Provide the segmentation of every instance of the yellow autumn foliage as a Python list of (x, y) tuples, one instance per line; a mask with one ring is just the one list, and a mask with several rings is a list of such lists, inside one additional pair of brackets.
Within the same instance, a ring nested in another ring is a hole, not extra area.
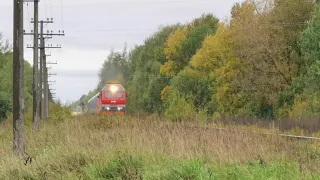
[(174, 76), (175, 74), (176, 65), (174, 62), (175, 57), (178, 56), (179, 56), (179, 50), (181, 47), (182, 42), (186, 39), (187, 28), (185, 26), (184, 28), (180, 28), (175, 31), (176, 32), (171, 33), (167, 40), (165, 50), (164, 48), (164, 53), (167, 60), (167, 61), (160, 69), (160, 73), (163, 74), (170, 76)]
[(302, 117), (307, 115), (311, 113), (309, 109), (309, 103), (302, 98), (300, 97), (302, 96), (297, 96), (295, 99), (294, 104), (292, 109), (289, 113), (289, 117), (293, 119), (300, 119)]
[(222, 22), (219, 26), (215, 35), (208, 36), (204, 41), (202, 47), (192, 59), (191, 61), (191, 65), (196, 68), (201, 70), (202, 71), (211, 71), (219, 67), (224, 64), (226, 59), (230, 58), (230, 53), (232, 50), (231, 30), (224, 24)]
[(171, 33), (167, 40), (165, 49), (164, 50), (165, 55), (167, 60), (173, 60), (172, 57), (172, 56), (177, 55), (178, 51), (178, 50), (181, 46), (182, 42), (186, 39), (187, 28), (180, 28), (175, 31), (176, 32)]
[(234, 46), (232, 38), (232, 32), (230, 28), (224, 24), (220, 23), (217, 32), (215, 35), (208, 36), (204, 41), (202, 47), (192, 59), (191, 61), (191, 65), (203, 74), (205, 73), (216, 80), (216, 86), (215, 99), (218, 106), (218, 113), (225, 115), (229, 114), (235, 115), (241, 113), (245, 114), (243, 111), (244, 104), (246, 103), (246, 96), (240, 92), (241, 90), (238, 85), (237, 79), (241, 74), (245, 68), (244, 64), (241, 64), (240, 60), (234, 55), (233, 50)]
[(206, 73), (201, 71), (195, 70), (197, 69), (193, 69), (190, 67), (185, 67), (183, 71), (185, 71), (188, 76), (188, 77), (192, 77), (194, 79), (199, 79), (204, 78), (202, 77), (209, 75)]
[(290, 112), (289, 113), (289, 117), (293, 119), (299, 119), (303, 117), (313, 116), (316, 115), (320, 115), (320, 92), (316, 92), (310, 93), (304, 92), (303, 94), (297, 95), (296, 95), (294, 100), (294, 104)]
[(170, 61), (168, 61), (163, 65), (160, 67), (160, 74), (166, 75), (172, 77), (176, 75), (176, 72), (175, 74), (177, 67), (177, 66), (174, 61), (168, 60)]
[(161, 100), (164, 101), (166, 100), (170, 89), (170, 86), (166, 86), (161, 92)]
[(240, 87), (239, 87), (237, 79), (240, 76), (239, 71), (240, 73), (240, 68), (244, 68), (244, 66), (240, 66), (240, 61), (235, 58), (230, 58), (226, 64), (218, 69), (217, 70), (215, 74), (217, 84), (216, 99), (217, 103), (219, 104), (218, 109), (220, 113), (224, 114), (237, 115), (244, 114), (246, 113), (242, 113), (244, 107), (247, 101), (247, 96), (242, 92)]

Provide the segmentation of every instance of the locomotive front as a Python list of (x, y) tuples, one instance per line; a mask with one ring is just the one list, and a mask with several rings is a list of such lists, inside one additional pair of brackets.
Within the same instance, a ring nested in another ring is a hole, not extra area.
[(124, 88), (121, 84), (108, 84), (102, 89), (101, 94), (101, 105), (100, 109), (102, 113), (107, 114), (112, 114), (117, 113), (119, 114), (124, 115), (126, 111), (126, 100), (127, 94), (126, 96), (126, 91)]

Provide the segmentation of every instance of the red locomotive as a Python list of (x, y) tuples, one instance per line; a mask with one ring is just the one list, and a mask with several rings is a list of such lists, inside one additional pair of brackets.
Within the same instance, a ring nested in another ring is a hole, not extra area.
[(106, 114), (116, 114), (125, 115), (126, 109), (126, 98), (127, 96), (125, 88), (120, 84), (118, 83), (109, 83), (105, 85), (103, 89), (92, 98), (88, 101), (87, 107), (88, 109), (88, 113), (93, 114), (101, 114), (99, 113)]

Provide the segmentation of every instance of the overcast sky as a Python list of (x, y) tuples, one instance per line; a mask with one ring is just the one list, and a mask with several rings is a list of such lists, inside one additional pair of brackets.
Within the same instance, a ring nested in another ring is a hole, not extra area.
[[(145, 39), (157, 30), (159, 26), (172, 24), (189, 22), (205, 13), (212, 13), (220, 19), (223, 20), (230, 17), (230, 12), (232, 5), (241, 0), (40, 0), (39, 6), (40, 10), (39, 20), (44, 20), (48, 18), (53, 18), (55, 24), (48, 24), (44, 30), (56, 31), (64, 29), (66, 36), (62, 37), (55, 36), (45, 44), (62, 44), (62, 49), (51, 49), (47, 50), (47, 54), (52, 54), (47, 59), (52, 62), (58, 62), (58, 65), (51, 65), (50, 73), (58, 73), (48, 80), (56, 81), (51, 88), (56, 89), (56, 98), (58, 98), (64, 103), (74, 101), (78, 99), (84, 94), (95, 88), (98, 82), (98, 78), (97, 74), (103, 62), (108, 55), (111, 49), (118, 50), (122, 50), (126, 42), (130, 49), (136, 44), (142, 44)], [(0, 0), (0, 31), (4, 37), (12, 42), (13, 16), (13, 5), (12, 0)], [(24, 29), (28, 32), (34, 28), (30, 21), (33, 16), (33, 3), (25, 3), (24, 14)], [(25, 59), (33, 65), (32, 61), (33, 56), (32, 49), (25, 48)], [(33, 44), (32, 36), (25, 36), (25, 47), (29, 44)]]

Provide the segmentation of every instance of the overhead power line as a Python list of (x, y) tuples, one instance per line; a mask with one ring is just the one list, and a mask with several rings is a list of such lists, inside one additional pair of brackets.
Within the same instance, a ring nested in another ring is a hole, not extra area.
[[(61, 17), (62, 27), (64, 30), (64, 23), (63, 10), (63, 0), (60, 1), (61, 11)], [(52, 6), (52, 5), (51, 4), (51, 6)]]
[(143, 31), (158, 30), (155, 28), (151, 28), (135, 29), (131, 29), (127, 28), (129, 29), (81, 29), (75, 30), (77, 29), (69, 31), (70, 32), (95, 32), (99, 31), (104, 32), (118, 32), (122, 31), (120, 32), (127, 31)]
[[(120, 1), (114, 0), (116, 1), (109, 1), (101, 3), (82, 4), (63, 4), (63, 7), (82, 7), (87, 6), (85, 7), (92, 6), (101, 6), (113, 4), (166, 4), (183, 3), (201, 3), (212, 2), (212, 0), (176, 0), (158, 1), (160, 0), (154, 1)], [(57, 7), (62, 7), (62, 1), (60, 5), (56, 4), (52, 4), (50, 8)], [(7, 8), (12, 6), (0, 6), (0, 8)]]
[(101, 3), (82, 4), (65, 4), (64, 7), (75, 7), (92, 6), (100, 6), (114, 4), (164, 4), (181, 3), (191, 3), (198, 2), (196, 3), (207, 2), (212, 2), (212, 0), (176, 0), (158, 1), (160, 0), (154, 1), (150, 1), (150, 0), (148, 1), (109, 1)]
[[(123, 29), (77, 29), (68, 31), (70, 32), (124, 32), (141, 31), (155, 31), (159, 30), (156, 28), (147, 28), (135, 29), (125, 28)], [(262, 23), (259, 25), (269, 25), (285, 27), (298, 26), (304, 26), (308, 25), (308, 22), (297, 22), (295, 23)]]
[[(28, 2), (26, 7), (28, 19), (30, 19), (29, 5)], [(29, 28), (30, 32), (32, 28), (31, 27), (31, 23), (28, 23)]]

